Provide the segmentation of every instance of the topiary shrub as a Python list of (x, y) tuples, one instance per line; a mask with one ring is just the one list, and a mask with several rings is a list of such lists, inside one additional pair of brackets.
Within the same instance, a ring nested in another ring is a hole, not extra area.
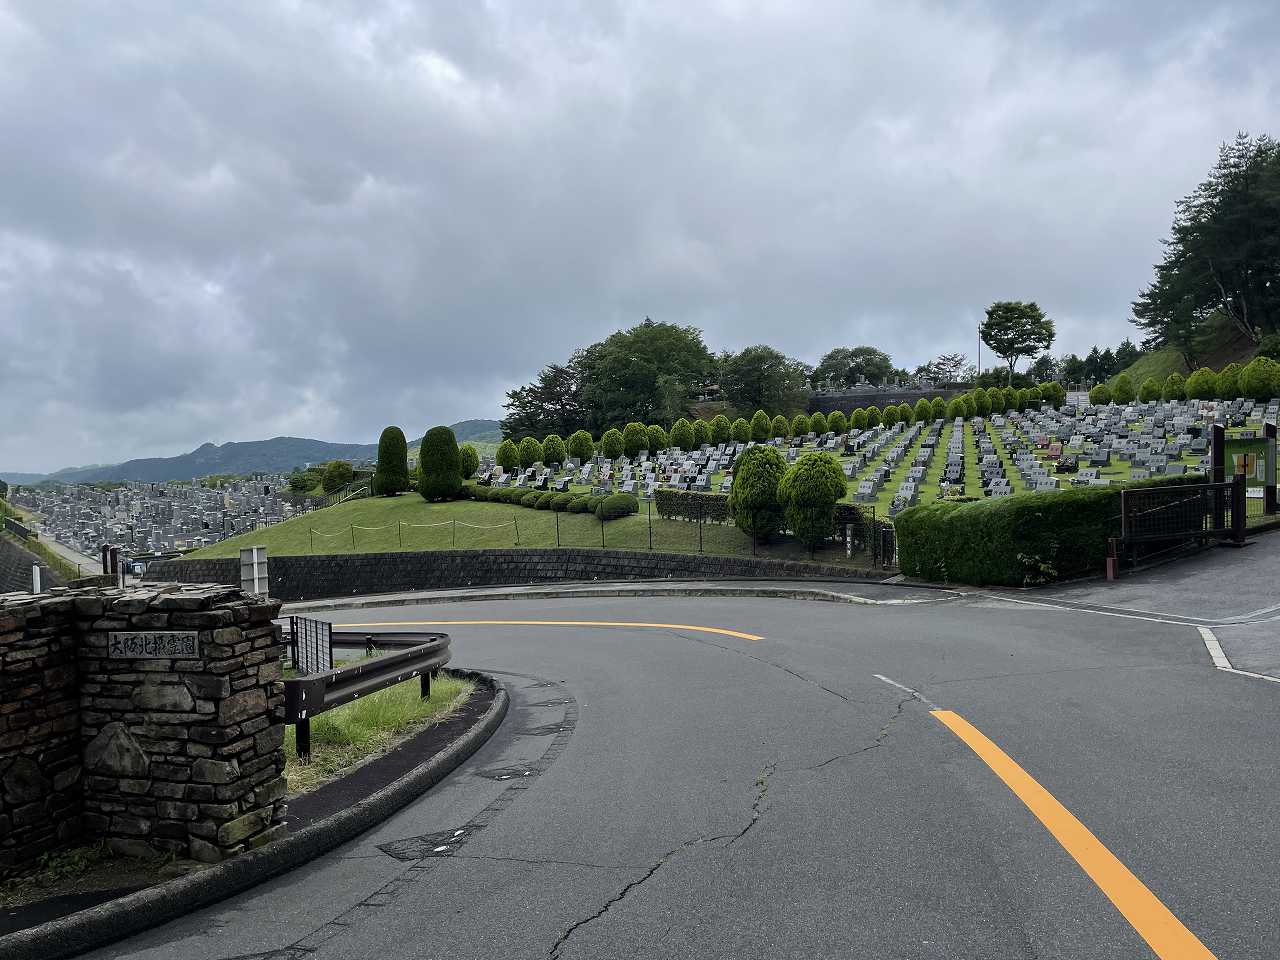
[(1097, 406), (1105, 406), (1111, 402), (1111, 392), (1109, 387), (1104, 383), (1099, 383), (1090, 390), (1088, 394), (1089, 403)]
[(567, 508), (567, 512), (574, 513), (585, 513), (589, 511), (590, 507), (589, 505), (590, 497), (586, 495), (571, 495), (572, 497)]
[(1272, 333), (1263, 337), (1259, 342), (1255, 355), (1256, 356), (1264, 357), (1280, 363), (1280, 333)]
[(711, 421), (711, 442), (718, 445), (729, 442), (732, 436), (732, 423), (726, 415), (722, 414), (717, 414)]
[(427, 431), (421, 444), (419, 457), (421, 476), (418, 489), (421, 496), (429, 502), (453, 499), (462, 487), (461, 459), (455, 435), (448, 426), (436, 426)]
[(724, 494), (692, 491), (684, 491), (667, 488), (657, 488), (654, 494), (654, 510), (662, 519), (678, 519), (690, 521), (715, 522), (724, 522), (731, 519), (728, 508), (728, 495)]
[(739, 418), (732, 422), (731, 435), (733, 440), (738, 443), (745, 443), (751, 440), (752, 436), (751, 424), (745, 419)]
[(648, 449), (652, 454), (665, 449), (669, 446), (669, 439), (667, 433), (663, 427), (655, 424), (647, 426), (648, 444)]
[(806, 415), (801, 413), (792, 418), (790, 427), (792, 435), (797, 436), (802, 436), (810, 431), (810, 418)]
[(772, 419), (770, 433), (773, 438), (788, 438), (790, 435), (790, 426), (785, 417), (781, 415), (777, 415)]
[(965, 417), (972, 417), (976, 416), (976, 401), (972, 395), (966, 394), (958, 398), (965, 409)]
[(588, 511), (594, 514), (599, 506), (605, 498), (605, 495), (591, 495), (588, 500)]
[(551, 503), (551, 509), (556, 512), (565, 512), (568, 508), (570, 504), (575, 498), (575, 494), (569, 493), (554, 494)]
[(1246, 398), (1258, 401), (1265, 401), (1277, 396), (1280, 391), (1280, 365), (1266, 356), (1257, 356), (1242, 369), (1239, 377), (1241, 394)]
[(889, 404), (885, 407), (880, 418), (883, 425), (887, 427), (892, 427), (897, 424), (899, 415), (897, 406)]
[(568, 455), (566, 445), (560, 436), (556, 434), (550, 434), (545, 437), (542, 443), (544, 463), (559, 465), (566, 463)]
[(378, 445), (377, 465), (371, 484), (371, 494), (383, 496), (393, 496), (409, 489), (409, 474), (407, 456), (407, 443), (403, 431), (397, 426), (388, 426), (381, 433)]
[(1185, 382), (1181, 374), (1175, 372), (1170, 374), (1163, 385), (1161, 393), (1161, 399), (1166, 401), (1186, 399)]
[(767, 414), (762, 410), (757, 410), (752, 416), (750, 424), (751, 434), (749, 438), (759, 443), (766, 441), (771, 437), (771, 421)]
[(1224, 400), (1233, 400), (1241, 397), (1240, 381), (1239, 376), (1242, 368), (1240, 364), (1232, 362), (1225, 367), (1217, 374), (1217, 396)]
[[(1120, 486), (1079, 488), (1051, 493), (1023, 493), (1012, 496), (962, 502), (941, 500), (907, 509), (894, 519), (900, 569), (904, 575), (937, 582), (1023, 586), (1093, 574), (1102, 571), (1110, 537), (1119, 536)], [(1126, 487), (1161, 486), (1199, 481), (1198, 477), (1175, 477), (1130, 484)]]
[(970, 395), (974, 403), (976, 416), (987, 417), (991, 414), (991, 407), (990, 398), (985, 390), (977, 389)]
[(532, 437), (525, 437), (518, 444), (521, 466), (527, 469), (543, 461), (544, 455), (542, 444)]
[(602, 435), (600, 443), (600, 452), (608, 461), (614, 461), (623, 456), (625, 449), (625, 444), (622, 432), (615, 428), (611, 428)]
[(796, 538), (812, 552), (834, 533), (834, 506), (847, 493), (847, 484), (838, 461), (828, 454), (815, 452), (802, 455), (784, 475), (778, 486), (778, 498), (783, 508), (786, 524)]
[(624, 455), (635, 461), (641, 450), (648, 449), (648, 428), (643, 424), (636, 422), (631, 422), (626, 425), (623, 431)]
[(850, 419), (850, 424), (852, 429), (860, 431), (864, 431), (868, 429), (867, 412), (865, 408), (855, 408), (852, 412)]
[(913, 417), (915, 422), (925, 423), (933, 419), (932, 408), (930, 402), (922, 397), (916, 403), (913, 412)]
[(639, 506), (638, 500), (635, 496), (625, 493), (616, 493), (603, 498), (595, 511), (598, 518), (606, 522), (618, 519), (638, 512)]
[(847, 434), (849, 426), (848, 421), (845, 415), (842, 411), (837, 410), (832, 412), (827, 419), (827, 427), (829, 431), (839, 435)]
[(462, 474), (464, 481), (473, 478), (479, 469), (480, 459), (478, 452), (472, 444), (464, 444), (459, 447), (459, 454)]
[(966, 416), (966, 408), (961, 398), (955, 397), (947, 404), (945, 412), (945, 418), (949, 420), (962, 419)]
[(693, 438), (693, 448), (698, 449), (711, 442), (710, 426), (707, 422), (701, 419), (697, 419), (692, 422)]
[(515, 442), (508, 438), (503, 440), (499, 445), (495, 454), (495, 462), (507, 473), (513, 473), (520, 468), (520, 457), (519, 450)]
[(1139, 400), (1145, 403), (1159, 400), (1161, 392), (1161, 385), (1154, 376), (1149, 376), (1142, 383), (1139, 389), (1138, 396)]
[(517, 501), (521, 506), (532, 509), (535, 508), (544, 493), (541, 491), (529, 491), (522, 494)]
[(535, 509), (542, 510), (551, 510), (554, 502), (558, 494), (552, 491), (541, 492), (540, 496), (535, 502)]
[(879, 426), (883, 423), (882, 412), (877, 406), (873, 405), (866, 409), (866, 423), (867, 429), (872, 429)]
[(591, 460), (595, 452), (595, 446), (591, 434), (585, 430), (577, 430), (568, 438), (567, 451), (570, 458), (576, 459), (581, 463), (585, 463)]
[(693, 450), (694, 439), (692, 427), (688, 420), (684, 418), (680, 418), (673, 424), (669, 434), (670, 445), (685, 451)]
[(829, 425), (827, 416), (818, 410), (809, 417), (810, 431), (820, 436), (833, 429)]
[(908, 426), (912, 424), (914, 420), (914, 412), (911, 405), (905, 402), (897, 406), (898, 422)]
[[(1217, 395), (1217, 375), (1208, 367), (1203, 367), (1190, 374), (1185, 383), (1186, 398), (1197, 400), (1213, 400)], [(1115, 389), (1113, 385), (1113, 398), (1115, 395)]]
[(945, 418), (947, 405), (946, 401), (941, 397), (935, 397), (930, 401), (931, 413), (931, 419), (936, 421)]
[(778, 497), (778, 485), (787, 469), (786, 461), (777, 449), (770, 446), (757, 446), (747, 450), (737, 458), (730, 493), (729, 508), (739, 529), (757, 539), (767, 541), (781, 529), (784, 520), (782, 507)]

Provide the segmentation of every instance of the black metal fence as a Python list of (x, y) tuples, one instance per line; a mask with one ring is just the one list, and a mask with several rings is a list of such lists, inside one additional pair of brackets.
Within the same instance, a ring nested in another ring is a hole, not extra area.
[(1245, 542), (1249, 519), (1244, 476), (1238, 476), (1230, 481), (1125, 489), (1121, 491), (1120, 536), (1110, 541), (1108, 561), (1108, 578), (1115, 578), (1122, 559), (1134, 563), (1194, 545), (1203, 545), (1215, 540), (1239, 545)]
[(290, 628), (286, 648), (293, 670), (302, 677), (333, 669), (333, 642), (331, 626), (329, 622), (294, 615), (289, 618)]
[[(410, 638), (420, 641), (407, 648), (336, 669), (329, 669), (312, 675), (285, 680), (285, 723), (295, 726), (296, 753), (300, 760), (308, 760), (311, 754), (310, 722), (313, 717), (378, 691), (415, 678), (419, 679), (421, 697), (429, 697), (431, 678), (450, 660), (450, 637), (446, 634), (435, 633), (405, 634), (387, 634), (389, 646), (393, 636), (401, 643)], [(381, 635), (361, 633), (360, 637)]]

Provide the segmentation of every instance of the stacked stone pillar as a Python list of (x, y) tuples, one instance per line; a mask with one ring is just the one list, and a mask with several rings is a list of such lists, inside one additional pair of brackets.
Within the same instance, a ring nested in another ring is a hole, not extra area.
[[(158, 851), (213, 862), (269, 841), (284, 831), (285, 797), (280, 631), (272, 622), (281, 604), (225, 586), (169, 584), (129, 590), (85, 589), (32, 597), (0, 597), (0, 719), (0, 783), (6, 774), (18, 784), (14, 800), (29, 818), (39, 802), (43, 830), (20, 829), (9, 815), (10, 800), (0, 810), (0, 866), (28, 861), (34, 853), (74, 838), (103, 839), (119, 853)], [(39, 687), (10, 678), (9, 664), (34, 663), (18, 673), (37, 671), (56, 682)], [(48, 719), (24, 721), (21, 739), (7, 735), (15, 714)]]

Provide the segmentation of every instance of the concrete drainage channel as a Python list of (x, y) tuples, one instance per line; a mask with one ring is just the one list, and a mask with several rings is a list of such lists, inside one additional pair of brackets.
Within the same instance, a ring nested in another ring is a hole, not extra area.
[(160, 883), (112, 901), (0, 938), (0, 955), (7, 960), (54, 960), (79, 954), (177, 918), (238, 893), (299, 866), (347, 842), (380, 823), (434, 786), (484, 745), (505, 719), (510, 701), (506, 687), (492, 676), (468, 671), (450, 671), (491, 688), (493, 696), (488, 708), (458, 739), (404, 775), (356, 803), (284, 837), (196, 873)]

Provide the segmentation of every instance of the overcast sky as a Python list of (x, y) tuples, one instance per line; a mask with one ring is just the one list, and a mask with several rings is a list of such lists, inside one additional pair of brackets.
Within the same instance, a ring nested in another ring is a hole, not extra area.
[(701, 326), (713, 351), (764, 342), (813, 363), (832, 345), (877, 344), (908, 369), (946, 350), (974, 354), (976, 319), (992, 299), (1036, 299), (1058, 324), (1057, 354), (1129, 336), (1129, 303), (1149, 277), (1176, 200), (1192, 189), (1237, 129), (1280, 134), (1280, 20), (1272, 0), (1253, 2), (945, 3), (774, 2), (274, 2), (0, 0), (0, 469), (31, 471), (184, 452), (202, 443), (291, 435), (371, 443), (388, 422), (417, 435), (434, 423), (501, 415), (504, 392), (575, 349), (646, 317)]

